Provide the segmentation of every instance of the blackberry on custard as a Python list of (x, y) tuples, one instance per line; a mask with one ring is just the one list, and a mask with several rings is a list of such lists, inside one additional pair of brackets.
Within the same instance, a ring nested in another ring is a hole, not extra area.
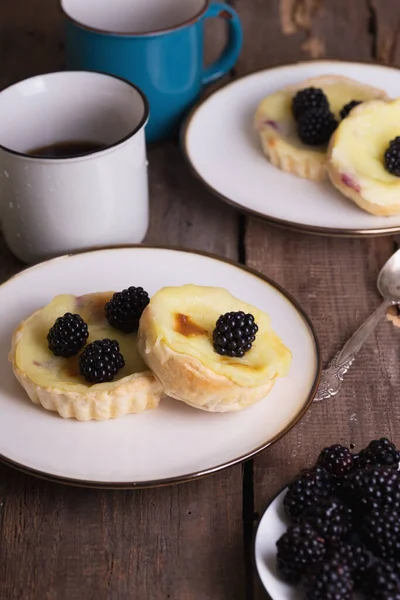
[(332, 482), (327, 471), (319, 466), (314, 469), (305, 470), (289, 484), (288, 489), (284, 498), (284, 506), (287, 516), (294, 522), (299, 522), (309, 509), (319, 504), (322, 500), (331, 498), (332, 492)]
[(114, 377), (125, 364), (124, 358), (120, 352), (119, 343), (115, 340), (105, 339), (97, 340), (86, 346), (79, 358), (79, 366), (81, 375), (90, 383), (100, 383), (112, 381)]
[(298, 120), (306, 112), (311, 109), (321, 108), (329, 111), (329, 104), (326, 96), (322, 89), (311, 87), (301, 90), (296, 93), (292, 100), (292, 110), (295, 120)]
[(252, 314), (246, 314), (242, 311), (225, 313), (218, 318), (213, 334), (213, 343), (214, 349), (219, 355), (225, 356), (242, 358), (244, 354), (250, 350), (258, 332), (258, 327)]
[(84, 346), (88, 337), (88, 327), (80, 315), (76, 314), (66, 313), (61, 317), (58, 317), (53, 325), (50, 329), (47, 336), (48, 346), (54, 355), (67, 358), (76, 355)]
[(106, 303), (105, 308), (107, 319), (111, 326), (126, 333), (130, 333), (138, 330), (140, 318), (144, 310), (150, 301), (148, 293), (141, 287), (136, 287), (132, 286), (120, 292), (115, 292), (110, 301)]
[(330, 138), (337, 127), (338, 123), (334, 115), (327, 108), (316, 108), (306, 112), (299, 118), (298, 125), (298, 134), (302, 142), (307, 145), (314, 146), (319, 146), (328, 144)]
[(400, 177), (400, 136), (398, 136), (390, 141), (389, 145), (384, 154), (384, 163), (386, 170), (390, 173), (395, 176)]
[(325, 540), (308, 524), (291, 526), (281, 537), (277, 543), (277, 567), (283, 578), (291, 583), (295, 583), (301, 580), (301, 579), (310, 567), (324, 558), (326, 551), (326, 547)]
[(353, 100), (344, 105), (340, 112), (340, 116), (342, 120), (346, 118), (354, 107), (358, 106), (361, 102), (362, 101)]

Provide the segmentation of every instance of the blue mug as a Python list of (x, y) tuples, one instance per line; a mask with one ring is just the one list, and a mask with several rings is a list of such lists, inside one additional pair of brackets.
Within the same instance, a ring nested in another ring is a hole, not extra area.
[[(119, 76), (137, 85), (146, 95), (150, 105), (150, 118), (146, 130), (146, 139), (150, 142), (171, 137), (177, 133), (180, 123), (188, 110), (198, 99), (203, 87), (226, 74), (234, 65), (239, 57), (243, 38), (240, 20), (236, 12), (226, 3), (203, 0), (61, 0), (61, 6), (66, 18), (66, 36), (67, 68), (71, 70), (82, 70), (99, 71)], [(229, 35), (227, 46), (218, 60), (209, 67), (204, 68), (204, 23), (207, 18), (219, 17), (227, 20)]]

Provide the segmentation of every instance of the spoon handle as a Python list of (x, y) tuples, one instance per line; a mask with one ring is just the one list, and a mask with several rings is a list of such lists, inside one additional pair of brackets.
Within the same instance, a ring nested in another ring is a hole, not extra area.
[(314, 402), (318, 402), (324, 400), (329, 399), (337, 394), (340, 390), (345, 375), (355, 360), (356, 355), (372, 332), (373, 332), (389, 307), (394, 303), (390, 301), (384, 301), (367, 320), (363, 323), (346, 343), (342, 349), (333, 359), (327, 368), (322, 371), (321, 379)]

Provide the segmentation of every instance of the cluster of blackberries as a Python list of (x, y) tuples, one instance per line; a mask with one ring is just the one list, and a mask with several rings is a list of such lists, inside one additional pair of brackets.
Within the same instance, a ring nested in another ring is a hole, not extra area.
[(306, 600), (351, 600), (357, 590), (370, 600), (400, 600), (400, 453), (394, 444), (385, 438), (373, 441), (357, 455), (342, 445), (334, 445), (322, 451), (314, 467), (300, 473), (289, 486), (284, 499), (284, 509), (292, 524), (277, 542), (277, 567), (282, 577), (291, 584), (302, 584)]
[[(48, 346), (54, 355), (69, 358), (76, 355), (84, 348), (79, 357), (79, 366), (81, 375), (90, 383), (101, 383), (111, 381), (125, 363), (117, 341), (108, 339), (98, 340), (86, 345), (89, 334), (88, 327), (80, 315), (76, 314), (66, 313), (62, 316), (57, 318), (47, 335)], [(140, 287), (131, 287), (121, 292), (117, 292), (105, 306), (105, 314), (110, 325), (126, 333), (134, 332), (138, 329), (140, 317), (150, 300), (148, 294)]]
[[(318, 88), (310, 87), (301, 90), (293, 97), (292, 104), (292, 109), (293, 115), (297, 123), (297, 128), (299, 137), (304, 144), (312, 146), (326, 145), (339, 123), (330, 109), (329, 102), (324, 92)], [(340, 112), (341, 119), (346, 118), (352, 109), (361, 102), (354, 100), (344, 105)]]

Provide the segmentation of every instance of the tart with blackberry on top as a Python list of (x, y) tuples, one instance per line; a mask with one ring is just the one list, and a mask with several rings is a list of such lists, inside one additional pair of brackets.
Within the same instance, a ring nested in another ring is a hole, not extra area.
[(82, 421), (108, 419), (157, 407), (162, 393), (161, 387), (139, 356), (136, 342), (139, 317), (149, 299), (141, 288), (131, 288), (117, 293), (110, 292), (89, 294), (78, 297), (67, 295), (56, 296), (48, 305), (34, 313), (19, 325), (13, 334), (11, 350), (9, 356), (15, 376), (33, 402), (66, 418), (75, 418)]
[(312, 180), (322, 180), (327, 178), (327, 145), (340, 120), (344, 120), (357, 104), (374, 99), (388, 99), (384, 91), (339, 75), (325, 75), (304, 81), (300, 84), (289, 86), (266, 97), (257, 108), (254, 123), (260, 138), (264, 153), (273, 165), (284, 171)]
[(225, 289), (192, 285), (188, 284), (181, 287), (165, 287), (154, 295), (142, 315), (139, 328), (138, 345), (142, 357), (160, 382), (167, 395), (200, 409), (215, 412), (224, 412), (241, 410), (263, 398), (270, 392), (277, 378), (287, 374), (291, 361), (291, 353), (272, 329), (268, 315), (256, 308), (235, 298)]
[(365, 103), (354, 108), (351, 113), (340, 125), (331, 139), (329, 150), (328, 172), (333, 185), (344, 195), (364, 210), (374, 215), (387, 216), (400, 214), (400, 98), (389, 102), (377, 100)]

